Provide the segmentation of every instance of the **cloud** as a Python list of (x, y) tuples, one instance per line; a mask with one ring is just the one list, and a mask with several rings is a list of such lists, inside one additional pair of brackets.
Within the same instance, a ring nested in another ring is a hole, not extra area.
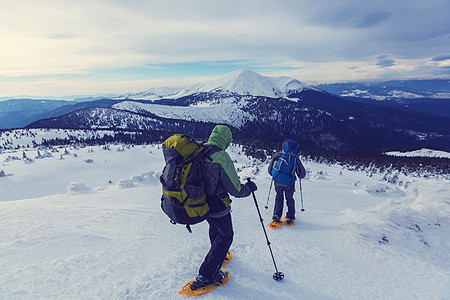
[(377, 57), (377, 61), (378, 60), (376, 64), (379, 68), (383, 68), (390, 67), (395, 65), (395, 60), (388, 58), (388, 55), (380, 55)]
[(431, 61), (443, 61), (450, 60), (450, 54), (446, 54), (444, 55), (440, 55), (432, 58)]
[(391, 59), (383, 59), (379, 60), (376, 64), (377, 66), (382, 67), (390, 67), (395, 65), (395, 61)]
[(70, 39), (75, 38), (75, 35), (71, 33), (67, 33), (62, 32), (58, 33), (52, 33), (47, 35), (46, 37), (49, 39)]
[[(236, 67), (241, 67), (241, 62), (251, 61), (254, 70), (265, 70), (271, 72), (282, 65), (287, 73), (300, 75), (302, 79), (345, 78), (376, 76), (386, 68), (398, 67), (397, 73), (406, 76), (415, 74), (416, 62), (431, 63), (445, 62), (448, 51), (448, 33), (450, 29), (450, 2), (446, 0), (423, 1), (419, 0), (370, 0), (366, 1), (354, 0), (282, 0), (278, 1), (264, 0), (206, 0), (186, 1), (178, 0), (152, 1), (136, 0), (131, 4), (124, 0), (71, 1), (39, 0), (10, 1), (0, 12), (0, 32), (3, 40), (0, 49), (0, 79), (18, 82), (23, 79), (23, 87), (34, 85), (37, 76), (78, 74), (87, 80), (94, 73), (106, 80), (146, 82), (155, 78), (154, 72), (146, 72), (148, 65), (178, 67), (165, 70), (164, 78), (177, 78), (189, 76), (189, 71), (196, 70), (192, 76), (212, 76)], [(216, 67), (213, 62), (229, 62), (228, 67)], [(2, 91), (8, 91), (8, 86), (0, 81)], [(378, 57), (378, 53), (389, 53), (389, 57)], [(67, 77), (61, 76), (61, 83), (67, 84)], [(208, 70), (205, 66), (205, 62), (211, 62)]]
[(367, 28), (374, 27), (385, 21), (389, 19), (391, 15), (391, 13), (387, 12), (376, 12), (374, 13), (370, 13), (363, 16), (361, 20), (354, 26), (357, 28)]

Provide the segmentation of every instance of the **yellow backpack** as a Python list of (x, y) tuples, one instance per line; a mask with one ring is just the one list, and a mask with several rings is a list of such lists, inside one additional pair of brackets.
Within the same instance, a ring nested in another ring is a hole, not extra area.
[(163, 193), (161, 200), (161, 208), (170, 219), (171, 224), (185, 224), (190, 233), (191, 231), (190, 225), (195, 224), (205, 220), (209, 213), (209, 207), (206, 198), (204, 183), (205, 168), (202, 162), (208, 157), (205, 153), (205, 146), (197, 142), (189, 136), (181, 134), (175, 134), (164, 141), (162, 149), (166, 164), (160, 177)]

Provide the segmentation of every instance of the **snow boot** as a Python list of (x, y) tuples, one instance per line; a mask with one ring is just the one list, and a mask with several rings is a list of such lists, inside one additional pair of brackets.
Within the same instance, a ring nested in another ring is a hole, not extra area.
[(285, 218), (283, 222), (286, 226), (291, 226), (295, 224), (295, 219), (288, 218), (286, 215)]
[(220, 270), (213, 275), (213, 279), (212, 280), (215, 284), (219, 285), (223, 285), (224, 281), (224, 280), (227, 276), (228, 275), (224, 272)]
[(230, 277), (230, 271), (219, 271), (213, 276), (213, 280), (209, 280), (200, 275), (198, 276), (196, 280), (193, 280), (185, 284), (179, 292), (179, 294), (196, 295), (201, 295), (209, 292), (221, 286), (225, 285), (229, 281)]
[(195, 281), (195, 282), (190, 285), (190, 289), (194, 291), (209, 285), (214, 284), (218, 286), (223, 285), (224, 281), (224, 278), (228, 277), (227, 276), (227, 274), (220, 270), (213, 275), (213, 276), (212, 280), (210, 280), (201, 275), (198, 275)]
[(213, 281), (208, 279), (201, 275), (199, 275), (195, 278), (197, 279), (190, 285), (190, 289), (194, 291), (206, 286), (207, 286), (213, 283)]
[(283, 223), (281, 219), (279, 218), (273, 218), (272, 222), (268, 225), (271, 229), (278, 229)]

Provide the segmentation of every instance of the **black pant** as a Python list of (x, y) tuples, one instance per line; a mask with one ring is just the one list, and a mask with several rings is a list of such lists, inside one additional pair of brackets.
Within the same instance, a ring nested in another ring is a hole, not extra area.
[(220, 268), (232, 243), (234, 234), (232, 225), (231, 214), (230, 213), (220, 218), (207, 218), (207, 222), (209, 223), (209, 236), (211, 244), (211, 247), (202, 264), (199, 270), (199, 274), (203, 276), (208, 279), (212, 279), (213, 276)]
[(276, 193), (274, 209), (273, 216), (273, 218), (282, 218), (283, 207), (284, 197), (285, 195), (288, 210), (286, 216), (291, 219), (295, 219), (295, 202), (293, 196), (293, 195), (295, 191), (295, 185), (290, 186), (292, 187), (287, 187), (279, 186), (275, 185), (275, 189)]

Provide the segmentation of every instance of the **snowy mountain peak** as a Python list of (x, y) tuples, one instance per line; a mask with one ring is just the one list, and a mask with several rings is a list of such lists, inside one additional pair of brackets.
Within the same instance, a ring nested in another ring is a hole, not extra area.
[(241, 95), (246, 95), (272, 97), (274, 98), (281, 97), (286, 98), (291, 93), (297, 91), (301, 91), (305, 89), (315, 89), (293, 78), (282, 76), (284, 77), (267, 77), (246, 69), (242, 69), (227, 74), (214, 80), (201, 84), (193, 86), (182, 91), (175, 96), (180, 97), (198, 93), (218, 92), (233, 93)]
[(280, 77), (270, 77), (261, 75), (247, 69), (241, 69), (222, 76), (216, 79), (186, 88), (153, 88), (143, 92), (126, 94), (115, 98), (116, 100), (125, 99), (132, 99), (149, 100), (153, 101), (163, 99), (175, 99), (191, 95), (202, 93), (217, 93), (259, 96), (275, 98), (289, 98), (289, 95), (295, 92), (300, 92), (306, 89), (320, 91), (319, 89), (312, 87), (293, 78), (284, 76)]

